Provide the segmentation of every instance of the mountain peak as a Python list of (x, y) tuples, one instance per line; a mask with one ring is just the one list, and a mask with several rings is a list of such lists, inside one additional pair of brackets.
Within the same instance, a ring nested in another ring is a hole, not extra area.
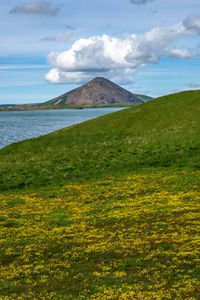
[(103, 81), (107, 81), (107, 82), (110, 81), (108, 82), (112, 82), (104, 77), (96, 77), (89, 82), (96, 82)]
[(103, 77), (95, 77), (95, 78), (90, 81), (94, 81), (107, 80), (107, 81), (109, 80)]
[(96, 77), (87, 83), (75, 89), (49, 101), (43, 104), (58, 105), (63, 105), (67, 104), (74, 105), (98, 105), (131, 104), (139, 104), (144, 102), (140, 97), (130, 92), (109, 80), (103, 77)]

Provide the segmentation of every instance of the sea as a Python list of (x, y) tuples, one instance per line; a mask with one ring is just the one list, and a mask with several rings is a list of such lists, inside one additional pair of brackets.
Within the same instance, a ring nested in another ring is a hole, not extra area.
[(87, 120), (93, 119), (98, 117), (104, 115), (123, 109), (124, 108), (87, 108), (83, 109), (62, 109), (40, 110), (14, 111), (0, 111), (0, 149), (10, 144), (20, 141), (36, 137), (50, 133), (60, 129), (66, 127), (83, 122)]

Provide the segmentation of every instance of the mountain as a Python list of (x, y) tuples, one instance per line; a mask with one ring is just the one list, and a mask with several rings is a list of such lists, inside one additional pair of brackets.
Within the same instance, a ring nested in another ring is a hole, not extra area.
[(154, 169), (166, 171), (172, 169), (200, 169), (200, 141), (199, 137), (200, 129), (200, 91), (190, 91), (167, 96), (139, 105), (70, 127), (58, 131), (41, 137), (17, 143), (0, 150), (0, 190), (35, 186), (60, 185), (73, 181), (92, 180), (115, 174), (126, 174), (137, 171)]
[(141, 95), (136, 95), (128, 91), (109, 80), (105, 78), (101, 77), (96, 77), (96, 78), (78, 88), (75, 89), (62, 95), (42, 104), (45, 105), (67, 105), (65, 104), (74, 105), (104, 105), (125, 104), (140, 104), (146, 101), (149, 97)]

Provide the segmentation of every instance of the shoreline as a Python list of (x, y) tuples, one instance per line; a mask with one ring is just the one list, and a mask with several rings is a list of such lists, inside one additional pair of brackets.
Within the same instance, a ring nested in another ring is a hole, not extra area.
[(44, 106), (34, 106), (26, 105), (10, 107), (0, 107), (0, 112), (7, 111), (5, 112), (12, 111), (25, 111), (36, 110), (40, 110), (65, 109), (79, 109), (98, 108), (110, 108), (131, 107), (136, 105), (126, 104), (123, 105), (121, 104), (118, 105), (79, 105), (68, 105), (56, 106), (52, 105)]

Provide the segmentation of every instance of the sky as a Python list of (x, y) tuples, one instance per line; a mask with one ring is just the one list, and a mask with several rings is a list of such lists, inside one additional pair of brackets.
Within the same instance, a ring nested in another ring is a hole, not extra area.
[(48, 0), (44, 1), (36, 0), (9, 0), (1, 1), (0, 18), (0, 104), (11, 104), (36, 103), (45, 101), (64, 93), (98, 76), (105, 77), (135, 93), (146, 94), (154, 97), (189, 89), (200, 89), (200, 0)]

